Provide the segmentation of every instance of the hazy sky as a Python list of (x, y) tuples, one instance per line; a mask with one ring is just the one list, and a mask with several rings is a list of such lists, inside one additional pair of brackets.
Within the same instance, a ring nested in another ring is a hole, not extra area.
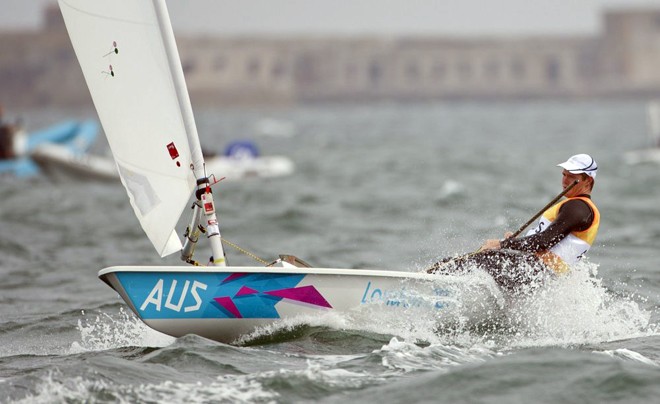
[[(323, 34), (330, 33), (351, 34), (388, 33), (392, 34), (407, 33), (419, 34), (436, 33), (465, 35), (494, 34), (571, 33), (595, 33), (599, 29), (601, 11), (607, 7), (638, 6), (655, 6), (660, 8), (660, 0), (167, 0), (175, 32), (204, 32), (238, 34), (251, 33), (270, 33), (281, 34), (302, 33)], [(39, 26), (43, 4), (54, 3), (54, 0), (0, 0), (0, 29), (35, 28)]]

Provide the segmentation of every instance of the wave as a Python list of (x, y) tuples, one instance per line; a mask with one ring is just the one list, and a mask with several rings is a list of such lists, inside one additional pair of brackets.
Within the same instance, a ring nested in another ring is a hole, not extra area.
[(121, 306), (116, 314), (102, 313), (94, 317), (86, 317), (84, 310), (82, 314), (83, 318), (79, 319), (77, 327), (80, 333), (80, 341), (74, 341), (69, 348), (69, 353), (73, 354), (92, 351), (100, 351), (132, 346), (162, 347), (172, 344), (175, 339), (150, 328), (135, 316)]

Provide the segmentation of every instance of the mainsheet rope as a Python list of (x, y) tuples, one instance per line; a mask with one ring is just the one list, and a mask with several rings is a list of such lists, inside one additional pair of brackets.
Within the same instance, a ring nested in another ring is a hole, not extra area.
[(262, 259), (255, 254), (247, 250), (228, 240), (223, 237), (221, 237), (221, 241), (225, 244), (230, 246), (242, 253), (252, 258), (258, 262), (264, 265), (268, 265), (270, 263)]

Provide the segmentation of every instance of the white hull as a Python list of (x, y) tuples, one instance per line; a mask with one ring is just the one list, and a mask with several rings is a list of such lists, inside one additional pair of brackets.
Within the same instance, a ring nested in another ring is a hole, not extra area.
[(285, 176), (292, 174), (294, 170), (294, 164), (289, 158), (282, 156), (261, 156), (248, 159), (238, 159), (227, 157), (212, 157), (206, 159), (206, 170), (208, 174), (213, 174), (218, 178), (225, 177), (229, 180), (234, 180), (253, 177), (261, 178), (265, 178)]
[(360, 310), (398, 312), (402, 315), (412, 315), (408, 310), (432, 310), (438, 320), (462, 318), (477, 321), (485, 321), (503, 305), (503, 295), (488, 275), (467, 277), (391, 271), (312, 268), (217, 267), (112, 267), (99, 271), (99, 277), (117, 291), (135, 314), (151, 328), (175, 337), (193, 333), (220, 342), (229, 343), (266, 325), (302, 316), (316, 316), (331, 312), (359, 314)]
[(118, 181), (119, 177), (115, 163), (112, 158), (84, 153), (75, 153), (68, 148), (56, 145), (45, 145), (37, 148), (31, 154), (32, 158), (46, 174), (52, 177), (60, 179), (81, 180), (108, 181)]

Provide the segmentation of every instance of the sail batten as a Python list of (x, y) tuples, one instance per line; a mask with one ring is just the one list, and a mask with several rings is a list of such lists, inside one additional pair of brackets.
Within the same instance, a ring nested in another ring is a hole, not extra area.
[(167, 12), (162, 3), (130, 0), (97, 1), (83, 0), (58, 0), (77, 57), (117, 165), (120, 176), (136, 216), (145, 232), (159, 254), (164, 256), (181, 250), (181, 242), (174, 230), (181, 214), (189, 202), (196, 178), (191, 166), (202, 166), (203, 160), (190, 104)]

